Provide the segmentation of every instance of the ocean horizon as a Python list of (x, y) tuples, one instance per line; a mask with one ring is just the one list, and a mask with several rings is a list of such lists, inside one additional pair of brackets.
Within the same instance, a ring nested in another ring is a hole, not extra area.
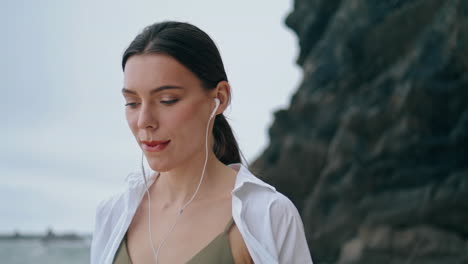
[(4, 239), (0, 240), (0, 251), (1, 263), (14, 264), (29, 264), (33, 263), (42, 264), (57, 264), (61, 263), (74, 264), (90, 263), (90, 253), (91, 237), (87, 237), (79, 240), (54, 240), (32, 239), (18, 238), (20, 239)]

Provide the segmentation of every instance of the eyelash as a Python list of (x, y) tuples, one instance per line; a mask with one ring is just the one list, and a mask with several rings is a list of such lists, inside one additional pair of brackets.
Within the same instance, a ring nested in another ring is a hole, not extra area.
[(128, 106), (131, 108), (135, 108), (137, 103), (128, 103), (124, 105), (127, 107)]
[[(175, 99), (174, 100), (160, 101), (162, 104), (168, 105), (171, 105), (177, 102), (178, 100), (179, 99)], [(136, 108), (136, 105), (139, 103), (129, 103), (125, 104), (125, 106), (129, 106), (131, 108)]]
[(160, 102), (164, 104), (169, 105), (176, 103), (178, 100), (179, 99), (172, 99), (174, 100), (160, 101)]

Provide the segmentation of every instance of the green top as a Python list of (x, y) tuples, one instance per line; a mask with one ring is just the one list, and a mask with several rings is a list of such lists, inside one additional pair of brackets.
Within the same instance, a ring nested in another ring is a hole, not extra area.
[[(231, 250), (228, 232), (234, 222), (232, 216), (224, 231), (217, 236), (207, 245), (200, 251), (191, 258), (187, 263), (190, 264), (195, 264), (202, 263), (207, 264), (218, 263), (233, 264), (234, 262)], [(126, 234), (123, 238), (115, 256), (113, 264), (132, 264), (131, 260), (128, 254), (126, 242)]]

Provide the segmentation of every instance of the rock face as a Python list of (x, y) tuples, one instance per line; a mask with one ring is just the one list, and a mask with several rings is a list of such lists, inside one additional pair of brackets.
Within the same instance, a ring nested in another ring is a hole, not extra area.
[(301, 50), (297, 62), (303, 69), (303, 81), (291, 100), (289, 109), (276, 111), (274, 122), (269, 131), (271, 144), (251, 166), (252, 170), (293, 200), (301, 213), (314, 263), (468, 263), (468, 0), (295, 0), (294, 9), (286, 20), (286, 24), (297, 33)]

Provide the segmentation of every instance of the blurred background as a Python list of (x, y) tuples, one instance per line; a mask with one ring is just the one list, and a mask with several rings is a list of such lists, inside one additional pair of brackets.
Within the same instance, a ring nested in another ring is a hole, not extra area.
[(125, 176), (138, 168), (140, 152), (126, 124), (121, 89), (122, 85), (121, 56), (128, 44), (143, 27), (154, 22), (172, 19), (190, 22), (205, 30), (219, 47), (233, 90), (232, 106), (226, 113), (252, 171), (291, 198), (301, 213), (314, 263), (468, 263), (468, 11), (468, 0), (385, 0), (381, 1), (296, 0), (241, 2), (200, 1), (195, 4), (182, 1), (103, 1), (99, 2), (21, 1), (2, 2), (1, 18), (3, 56), (0, 64), (4, 98), (1, 107), (0, 225), (0, 256), (5, 263), (60, 263), (87, 263), (96, 203), (123, 189)]

